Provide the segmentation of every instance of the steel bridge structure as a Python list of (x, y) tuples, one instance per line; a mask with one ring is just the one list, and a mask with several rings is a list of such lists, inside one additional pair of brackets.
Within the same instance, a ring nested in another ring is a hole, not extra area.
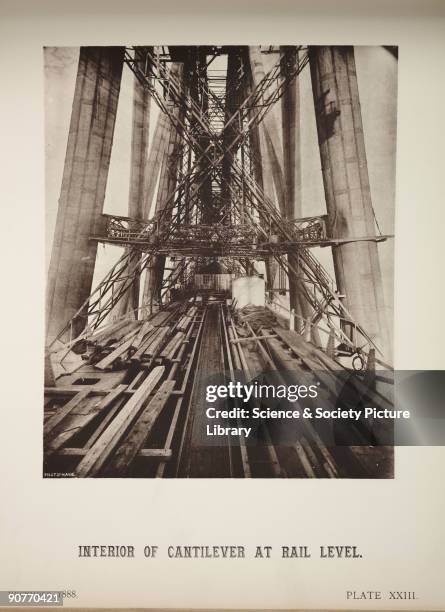
[[(153, 46), (81, 47), (47, 289), (47, 324), (45, 386), (45, 469), (71, 471), (77, 477), (141, 475), (149, 476), (336, 477), (377, 473), (375, 465), (386, 465), (383, 476), (391, 471), (391, 458), (378, 449), (375, 454), (330, 450), (313, 427), (299, 431), (291, 454), (272, 438), (267, 424), (261, 425), (261, 444), (254, 448), (241, 439), (211, 449), (199, 442), (204, 424), (202, 372), (209, 370), (233, 380), (253, 380), (259, 371), (273, 371), (272, 380), (282, 379), (284, 370), (312, 384), (326, 370), (327, 393), (335, 396), (337, 370), (350, 375), (340, 358), (356, 359), (367, 373), (350, 383), (353, 393), (378, 405), (391, 405), (373, 386), (376, 362), (388, 367), (389, 352), (378, 244), (392, 236), (380, 233), (372, 205), (353, 47), (299, 46)], [(122, 216), (103, 213), (123, 68), (133, 73), (133, 105), (129, 199), (122, 203)], [(302, 210), (300, 123), (305, 120), (298, 99), (302, 71), (310, 72), (327, 213), (304, 217)], [(210, 272), (238, 279), (264, 277), (266, 308), (262, 312), (238, 311), (226, 292), (196, 290), (194, 277)], [(95, 287), (93, 283), (98, 244), (119, 246), (121, 255)], [(318, 246), (332, 250), (334, 275), (330, 274), (316, 257)], [(285, 294), (288, 324), (272, 314), (279, 294)], [(366, 435), (354, 430), (351, 441), (373, 445), (375, 436), (366, 423)]]
[[(138, 178), (139, 201), (133, 217), (99, 215), (94, 224), (98, 230), (87, 237), (89, 241), (125, 246), (125, 253), (99, 285), (89, 291), (86, 298), (58, 329), (50, 333), (50, 341), (67, 337), (68, 328), (71, 341), (85, 330), (94, 330), (119, 308), (122, 315), (127, 307), (138, 308), (141, 271), (146, 271), (144, 297), (162, 308), (162, 289), (167, 280), (164, 271), (166, 258), (174, 257), (177, 265), (193, 270), (202, 257), (228, 258), (242, 261), (244, 269), (254, 270), (258, 261), (264, 262), (268, 287), (272, 290), (278, 267), (287, 275), (291, 306), (305, 327), (307, 320), (313, 327), (322, 319), (339, 341), (354, 350), (354, 344), (383, 351), (384, 344), (374, 329), (369, 329), (369, 317), (357, 317), (341, 274), (333, 281), (309, 250), (317, 246), (351, 249), (351, 244), (365, 243), (365, 249), (388, 237), (378, 233), (373, 222), (369, 232), (339, 232), (332, 221), (333, 214), (304, 218), (296, 216), (295, 169), (295, 124), (296, 120), (295, 85), (299, 75), (308, 65), (315, 52), (307, 47), (138, 47), (121, 49), (122, 60), (135, 75), (135, 114), (154, 102), (160, 110), (150, 152), (147, 143), (138, 142), (145, 165)], [(335, 101), (315, 100), (321, 130), (332, 130), (340, 113)], [(374, 293), (381, 284), (378, 265), (371, 281)], [(282, 125), (278, 125), (276, 112), (280, 105)], [(138, 137), (138, 120), (134, 125), (134, 139)], [(370, 260), (378, 264), (375, 249)], [(363, 211), (363, 217), (371, 215), (372, 209)], [(188, 259), (179, 264), (180, 257)]]

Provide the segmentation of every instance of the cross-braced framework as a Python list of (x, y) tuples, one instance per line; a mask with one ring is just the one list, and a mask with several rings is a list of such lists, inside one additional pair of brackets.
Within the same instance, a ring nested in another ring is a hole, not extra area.
[[(264, 153), (264, 140), (271, 156), (271, 175), (278, 173), (278, 164), (273, 158), (270, 132), (262, 142), (260, 131), (277, 102), (287, 95), (291, 85), (308, 64), (310, 51), (306, 46), (282, 47), (277, 60), (266, 71), (246, 47), (129, 47), (124, 51), (124, 61), (146, 93), (154, 100), (159, 109), (158, 127), (164, 125), (164, 153), (160, 177), (148, 176), (145, 193), (148, 213), (144, 219), (106, 215), (101, 233), (90, 236), (91, 240), (123, 246), (126, 251), (58, 335), (59, 339), (80, 320), (88, 323), (83, 332), (70, 334), (68, 346), (83, 338), (104, 323), (122, 298), (138, 283), (142, 273), (146, 275), (145, 283), (151, 287), (141, 308), (153, 307), (153, 299), (160, 308), (174, 286), (185, 286), (204, 258), (216, 258), (229, 262), (230, 268), (258, 273), (258, 264), (265, 270), (268, 289), (273, 297), (274, 273), (278, 268), (286, 273), (289, 290), (296, 289), (302, 308), (298, 328), (302, 333), (323, 328), (350, 352), (380, 349), (359, 321), (355, 320), (338, 291), (335, 283), (310, 251), (313, 246), (335, 246), (356, 241), (381, 241), (387, 237), (382, 235), (343, 237), (329, 235), (326, 216), (295, 218), (291, 190), (285, 190), (277, 179), (273, 189), (266, 189), (261, 157)], [(331, 102), (323, 111), (326, 117), (338, 114)], [(277, 49), (263, 48), (263, 54)], [(166, 261), (172, 262), (167, 271)]]

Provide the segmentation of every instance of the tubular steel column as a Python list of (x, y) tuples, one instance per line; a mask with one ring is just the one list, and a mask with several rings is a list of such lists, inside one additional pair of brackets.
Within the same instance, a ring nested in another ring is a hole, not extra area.
[[(355, 63), (353, 47), (310, 47), (310, 65), (323, 179), (331, 236), (341, 238), (375, 236), (376, 230), (372, 206)], [(361, 325), (384, 353), (388, 348), (387, 324), (385, 318), (382, 279), (376, 242), (353, 242), (332, 248), (337, 284), (346, 306), (357, 323)], [(344, 329), (352, 335), (352, 330)]]
[[(162, 163), (156, 202), (156, 213), (160, 213), (164, 211), (167, 203), (174, 193), (176, 188), (180, 153), (182, 142), (182, 137), (175, 126), (169, 121), (168, 132), (168, 145), (164, 153), (164, 158)], [(143, 302), (151, 310), (157, 310), (161, 303), (161, 290), (165, 269), (166, 255), (155, 255), (146, 271)], [(171, 73), (173, 78), (178, 78), (183, 84), (183, 64), (174, 62), (171, 67)], [(184, 109), (174, 105), (173, 110), (174, 115), (179, 118), (180, 123), (184, 121)], [(170, 205), (163, 218), (163, 223), (167, 223), (172, 215), (173, 207)]]
[[(139, 220), (144, 219), (145, 205), (145, 175), (147, 168), (151, 95), (147, 87), (142, 84), (135, 75), (134, 79), (133, 100), (132, 134), (131, 151), (130, 180), (128, 214), (130, 218)], [(136, 274), (132, 285), (118, 303), (117, 308), (118, 317), (127, 313), (138, 319), (137, 310), (139, 303), (140, 275)], [(146, 64), (143, 52), (150, 51), (149, 47), (135, 47), (136, 53), (141, 54), (142, 59), (138, 62), (143, 71)], [(138, 263), (137, 259), (133, 259), (128, 270), (129, 275), (135, 274)]]
[(158, 116), (147, 163), (145, 175), (144, 197), (143, 219), (148, 221), (152, 216), (151, 212), (153, 200), (166, 147), (168, 143), (169, 129), (170, 120), (164, 112), (160, 112)]
[[(158, 117), (148, 160), (144, 193), (144, 211), (143, 218), (148, 219), (152, 218), (151, 209), (159, 176), (162, 171), (163, 161), (166, 154), (166, 148), (168, 144), (170, 120), (166, 114), (161, 112)], [(152, 283), (151, 276), (151, 267), (147, 266), (144, 283), (141, 314), (141, 318), (147, 317), (151, 312), (150, 304), (151, 300)]]
[[(270, 109), (259, 126), (263, 161), (263, 173), (264, 189), (267, 195), (271, 194), (272, 185), (268, 185), (268, 181), (264, 181), (264, 177), (265, 171), (269, 171), (275, 188), (276, 198), (278, 202), (278, 207), (282, 214), (285, 214), (285, 185), (283, 171), (283, 149), (280, 131), (280, 115), (277, 107)], [(255, 87), (265, 78), (266, 73), (260, 47), (250, 46), (249, 51), (250, 63), (253, 83)], [(265, 167), (267, 160), (270, 165)]]
[[(101, 222), (121, 80), (124, 51), (123, 47), (81, 47), (65, 163), (47, 286), (47, 342), (51, 342), (87, 299), (91, 291), (97, 248), (97, 243), (90, 240), (90, 236), (100, 234)], [(86, 314), (75, 319), (72, 331), (75, 336), (83, 330), (86, 324)]]
[[(278, 210), (284, 215), (286, 210), (285, 195), (285, 185), (283, 171), (283, 149), (280, 131), (281, 126), (276, 108), (271, 108), (259, 125), (259, 143), (262, 168), (263, 190), (268, 198), (275, 202)], [(257, 88), (264, 79), (266, 72), (260, 46), (249, 46), (249, 59), (252, 78), (252, 86)], [(274, 298), (274, 290), (278, 276), (278, 265), (273, 257), (269, 257), (265, 262), (267, 284), (270, 290), (269, 295), (270, 299)]]
[[(300, 106), (299, 76), (295, 76), (285, 89), (281, 101), (283, 143), (285, 190), (285, 215), (287, 219), (294, 220), (303, 217), (302, 202), (301, 159)], [(289, 309), (294, 310), (297, 316), (295, 329), (301, 333), (305, 328), (305, 322), (313, 316), (313, 308), (305, 296), (304, 283), (300, 275), (292, 270), (299, 270), (299, 261), (298, 256), (296, 252), (288, 254), (288, 260), (293, 269), (289, 271), (288, 279), (289, 283)], [(288, 71), (294, 72), (298, 57), (298, 50), (294, 47), (280, 47), (282, 62), (281, 66), (282, 78), (286, 78)], [(316, 328), (312, 326), (310, 336), (314, 345), (321, 346), (320, 334)]]
[[(288, 84), (283, 93), (281, 100), (281, 110), (283, 142), (284, 169), (286, 205), (286, 216), (291, 219), (303, 217), (302, 208), (301, 185), (300, 122), (300, 104), (299, 77), (295, 76)], [(286, 79), (288, 73), (295, 70), (297, 59), (297, 48), (293, 47), (280, 47), (281, 59), (281, 70), (282, 80)]]
[[(286, 217), (292, 220), (303, 216), (302, 207), (300, 136), (300, 103), (299, 80), (298, 75), (287, 86), (281, 100), (284, 165), (284, 172), (286, 188)], [(291, 270), (289, 276), (289, 308), (294, 310), (297, 315), (296, 326), (297, 331), (301, 331), (303, 327), (303, 319), (308, 316), (303, 304), (305, 300), (298, 288), (301, 282)], [(282, 79), (286, 78), (287, 71), (294, 70), (297, 59), (297, 51), (295, 47), (280, 47), (282, 64), (281, 63)], [(298, 255), (289, 253), (288, 258), (293, 268), (298, 269)]]

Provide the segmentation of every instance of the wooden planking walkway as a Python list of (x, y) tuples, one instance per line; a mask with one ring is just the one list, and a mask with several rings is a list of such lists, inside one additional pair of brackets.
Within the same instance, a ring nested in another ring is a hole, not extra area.
[[(220, 309), (216, 305), (208, 307), (204, 324), (200, 351), (198, 361), (196, 365), (196, 377), (190, 400), (190, 410), (185, 441), (184, 452), (179, 469), (179, 476), (192, 477), (231, 477), (231, 471), (228, 437), (216, 438), (214, 443), (206, 434), (206, 427), (208, 420), (205, 415), (206, 405), (206, 387), (210, 380), (213, 385), (217, 379), (221, 384), (224, 364), (222, 358), (222, 339), (220, 333)], [(219, 420), (215, 419), (212, 424), (222, 424)]]
[(160, 387), (136, 421), (108, 465), (105, 471), (106, 475), (117, 477), (125, 476), (131, 466), (132, 463), (151, 433), (153, 427), (167, 402), (174, 388), (175, 384), (174, 380), (163, 381)]
[(163, 375), (165, 370), (165, 366), (156, 366), (119, 412), (81, 461), (75, 470), (75, 475), (79, 477), (92, 476), (97, 475), (99, 471), (121, 440), (126, 431), (140, 411), (144, 403), (152, 392)]

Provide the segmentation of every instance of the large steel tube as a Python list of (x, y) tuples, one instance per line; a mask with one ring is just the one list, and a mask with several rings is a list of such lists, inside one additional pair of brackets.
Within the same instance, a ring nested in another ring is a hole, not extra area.
[[(83, 47), (80, 51), (78, 68), (61, 191), (59, 202), (47, 288), (47, 344), (52, 341), (75, 314), (90, 295), (98, 243), (90, 240), (90, 236), (100, 234), (101, 218), (105, 195), (122, 72), (124, 51), (123, 47)], [(75, 336), (84, 329), (86, 322), (86, 313), (74, 319), (72, 332)]]
[[(353, 47), (333, 46), (310, 47), (310, 66), (323, 180), (328, 214), (330, 235), (335, 238), (375, 237), (376, 229), (371, 198), (357, 78)], [(333, 248), (333, 258), (338, 289), (347, 308), (356, 322), (360, 324), (383, 351), (387, 352), (388, 342), (387, 324), (385, 318), (382, 279), (376, 242), (369, 241), (346, 243)], [(345, 330), (352, 335), (354, 331), (346, 325)]]

